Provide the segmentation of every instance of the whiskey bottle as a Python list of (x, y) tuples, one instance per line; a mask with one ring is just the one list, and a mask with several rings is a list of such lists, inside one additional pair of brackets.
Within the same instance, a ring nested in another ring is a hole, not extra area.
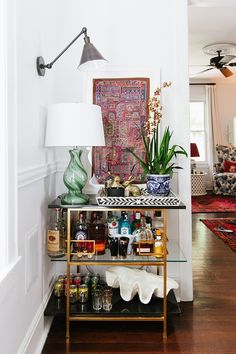
[[(84, 213), (79, 211), (78, 213), (78, 217), (77, 222), (75, 227), (73, 239), (76, 240), (87, 240), (88, 238), (88, 227), (86, 222), (85, 215)], [(79, 243), (75, 242), (73, 242), (73, 246), (74, 252), (77, 252), (79, 247)]]
[(93, 213), (91, 221), (91, 223), (89, 226), (89, 239), (94, 240), (95, 240), (95, 251), (97, 255), (101, 255), (105, 254), (106, 242), (106, 227), (104, 222), (103, 221), (102, 216), (98, 211), (97, 213)]
[(141, 224), (137, 223), (137, 227), (136, 228), (133, 232), (134, 240), (133, 245), (133, 249), (134, 253), (138, 255), (142, 254), (143, 255), (147, 254), (148, 255), (153, 253), (153, 245), (154, 243), (152, 231), (150, 227), (150, 224), (147, 225), (144, 217), (143, 216), (140, 220)]
[(55, 209), (49, 209), (49, 220), (47, 232), (47, 248), (48, 256), (52, 258), (64, 257), (65, 253), (65, 252), (66, 229), (62, 213), (62, 211), (59, 207)]

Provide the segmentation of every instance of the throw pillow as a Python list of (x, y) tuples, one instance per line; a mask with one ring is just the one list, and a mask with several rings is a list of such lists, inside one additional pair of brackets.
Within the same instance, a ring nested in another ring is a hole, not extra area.
[(226, 172), (224, 169), (224, 161), (227, 160), (235, 162), (236, 160), (236, 148), (231, 146), (216, 145), (216, 150), (218, 158), (218, 162), (219, 163), (215, 164), (216, 172), (219, 173)]
[(224, 162), (224, 172), (229, 172), (236, 173), (236, 162), (233, 162), (226, 160)]

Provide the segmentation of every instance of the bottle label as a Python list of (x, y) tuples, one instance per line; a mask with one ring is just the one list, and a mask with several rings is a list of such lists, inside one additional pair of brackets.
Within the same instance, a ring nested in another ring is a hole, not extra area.
[(59, 252), (59, 231), (57, 230), (48, 230), (47, 237), (47, 245), (48, 251), (53, 253), (54, 252)]
[(81, 230), (79, 231), (75, 234), (75, 240), (86, 240), (87, 239), (87, 235), (86, 232), (85, 232)]
[(121, 235), (128, 235), (129, 233), (129, 227), (127, 227), (123, 226), (122, 228), (121, 226)]
[(154, 252), (156, 254), (161, 254), (159, 255), (163, 254), (163, 246), (161, 245), (159, 245), (155, 243)]
[(108, 235), (111, 236), (118, 234), (118, 222), (116, 220), (112, 220), (114, 221), (108, 223)]
[(139, 248), (141, 249), (137, 248), (137, 252), (144, 253), (150, 253), (151, 251), (151, 249), (149, 248)]

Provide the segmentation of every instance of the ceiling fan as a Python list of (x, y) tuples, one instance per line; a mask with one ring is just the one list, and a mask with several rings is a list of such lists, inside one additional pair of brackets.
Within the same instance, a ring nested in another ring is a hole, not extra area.
[(206, 54), (213, 55), (218, 54), (210, 59), (210, 64), (206, 66), (210, 67), (197, 73), (200, 74), (207, 71), (215, 69), (219, 70), (226, 78), (231, 76), (235, 73), (228, 68), (236, 66), (236, 62), (231, 62), (235, 57), (236, 59), (236, 46), (233, 44), (213, 44), (207, 46), (203, 48), (203, 52)]

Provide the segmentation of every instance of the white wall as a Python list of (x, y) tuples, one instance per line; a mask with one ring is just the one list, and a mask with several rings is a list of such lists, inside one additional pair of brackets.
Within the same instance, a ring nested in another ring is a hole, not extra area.
[[(37, 74), (35, 62), (38, 55), (54, 55), (56, 28), (56, 20), (55, 16), (56, 0), (50, 1), (23, 0), (19, 1), (10, 0), (6, 2), (9, 8), (8, 21), (8, 51), (9, 59), (8, 86), (14, 89), (15, 96), (9, 91), (10, 103), (9, 118), (11, 123), (10, 128), (12, 142), (11, 149), (17, 148), (17, 161), (9, 161), (18, 172), (13, 182), (17, 183), (18, 215), (16, 220), (12, 212), (12, 230), (17, 230), (10, 238), (12, 250), (16, 245), (16, 253), (11, 261), (13, 265), (0, 284), (0, 307), (1, 311), (0, 330), (1, 352), (5, 354), (28, 353), (37, 353), (36, 343), (44, 339), (48, 321), (44, 321), (43, 313), (50, 290), (50, 282), (54, 273), (54, 269), (45, 253), (45, 233), (47, 205), (55, 196), (55, 173), (56, 169), (54, 153), (44, 148), (44, 130), (47, 105), (53, 100), (53, 74), (41, 79)], [(9, 205), (9, 211), (14, 210), (14, 205)], [(37, 333), (37, 339), (34, 335), (36, 329), (40, 329)], [(17, 127), (17, 138), (13, 135)]]
[[(228, 124), (230, 120), (236, 116), (236, 99), (235, 101), (236, 84), (235, 80), (229, 80), (226, 78), (217, 78), (215, 79), (214, 78), (207, 80), (198, 80), (200, 79), (191, 80), (191, 83), (201, 83), (206, 84), (210, 82), (215, 83), (216, 100), (219, 119), (219, 129), (221, 132), (221, 144), (228, 145)], [(192, 86), (190, 90), (192, 100), (197, 100), (200, 96), (200, 100), (204, 94), (204, 86)]]
[[(83, 26), (87, 27), (91, 41), (109, 61), (109, 65), (102, 71), (84, 74), (75, 70), (79, 60), (79, 54), (82, 50), (83, 41), (79, 40), (55, 68), (56, 78), (56, 94), (55, 98), (56, 102), (73, 101), (92, 101), (92, 77), (136, 76), (141, 74), (151, 78), (151, 92), (159, 83), (159, 74), (162, 81), (172, 81), (172, 87), (163, 91), (164, 114), (163, 125), (169, 125), (174, 132), (173, 137), (173, 143), (177, 143), (183, 146), (188, 150), (190, 145), (189, 136), (188, 75), (187, 48), (187, 5), (185, 0), (178, 1), (170, 0), (149, 0), (148, 3), (141, 0), (121, 0), (114, 5), (114, 2), (108, 0), (92, 1), (73, 0), (69, 2), (61, 1), (58, 7), (61, 16), (60, 20), (62, 31), (57, 43), (59, 49), (78, 33)], [(169, 212), (169, 237), (179, 242), (188, 262), (184, 265), (169, 265), (169, 274), (175, 277), (181, 284), (181, 300), (192, 300), (191, 234), (190, 187), (190, 164), (189, 159), (181, 158), (179, 163), (185, 168), (179, 172), (178, 191), (182, 199), (187, 206), (187, 210), (178, 212), (174, 211)], [(68, 152), (61, 148), (56, 152), (62, 167), (68, 162)], [(63, 167), (58, 175), (58, 194), (65, 191), (62, 181)], [(82, 14), (79, 19), (77, 13)]]
[(226, 80), (216, 81), (216, 97), (218, 105), (219, 119), (220, 125), (219, 129), (221, 130), (222, 134), (222, 144), (225, 145), (229, 145), (228, 138), (228, 124), (231, 119), (232, 121), (232, 118), (236, 117), (236, 94), (235, 96), (236, 88), (236, 83), (234, 82), (229, 82), (229, 84)]
[[(61, 181), (61, 172), (55, 180), (56, 160), (64, 165), (67, 161), (67, 152), (63, 149), (58, 149), (56, 157), (54, 150), (44, 148), (44, 130), (47, 105), (54, 102), (80, 101), (88, 97), (91, 84), (85, 81), (87, 76), (75, 70), (81, 53), (83, 43), (82, 39), (67, 52), (43, 78), (36, 75), (35, 60), (38, 55), (44, 55), (46, 62), (51, 61), (80, 30), (83, 26), (87, 26), (91, 40), (110, 61), (109, 71), (115, 71), (115, 67), (126, 68), (127, 74), (136, 71), (144, 71), (151, 77), (152, 85), (156, 86), (156, 79), (161, 72), (162, 80), (170, 80), (174, 84), (163, 97), (165, 108), (165, 122), (174, 130), (173, 141), (189, 149), (188, 93), (187, 62), (187, 5), (185, 0), (149, 0), (148, 3), (141, 0), (121, 0), (115, 3), (109, 0), (91, 1), (74, 0), (70, 1), (59, 0), (47, 1), (25, 0), (17, 1), (11, 0), (16, 10), (11, 15), (11, 20), (16, 26), (16, 52), (15, 65), (17, 74), (13, 83), (17, 90), (17, 100), (15, 110), (17, 114), (18, 150), (18, 223), (16, 241), (19, 258), (17, 263), (0, 284), (0, 299), (1, 315), (0, 326), (1, 346), (5, 354), (25, 353), (36, 354), (43, 342), (48, 326), (43, 316), (43, 310), (46, 303), (55, 270), (46, 255), (45, 235), (47, 204), (58, 194), (65, 191)], [(179, 172), (177, 189), (183, 202), (187, 205), (187, 209), (180, 212), (174, 211), (169, 212), (169, 238), (179, 241), (188, 261), (185, 265), (169, 266), (169, 273), (179, 280), (181, 287), (181, 300), (192, 300), (191, 247), (190, 171), (189, 160), (182, 158), (180, 162), (184, 169)]]

